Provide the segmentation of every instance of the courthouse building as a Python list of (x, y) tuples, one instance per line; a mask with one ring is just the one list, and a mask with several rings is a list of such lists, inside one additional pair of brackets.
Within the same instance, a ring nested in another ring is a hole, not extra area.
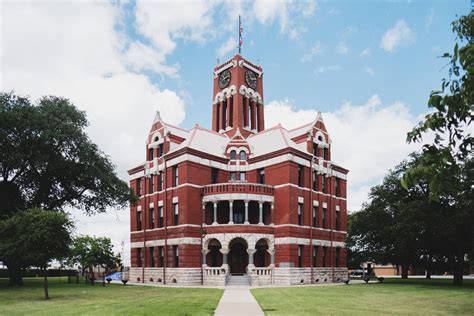
[(238, 55), (215, 67), (213, 74), (213, 99), (208, 111), (212, 114), (212, 130), (198, 125), (188, 130), (165, 123), (157, 112), (146, 139), (145, 155), (146, 161), (129, 170), (130, 184), (140, 201), (130, 207), (131, 229), (131, 255), (130, 282), (137, 282), (187, 285), (223, 285), (236, 283), (248, 283), (253, 285), (339, 282), (347, 279), (346, 251), (345, 246), (347, 206), (347, 170), (331, 161), (331, 150), (333, 145), (320, 113), (310, 123), (289, 131), (280, 125), (265, 128), (265, 109), (263, 95), (263, 69)]

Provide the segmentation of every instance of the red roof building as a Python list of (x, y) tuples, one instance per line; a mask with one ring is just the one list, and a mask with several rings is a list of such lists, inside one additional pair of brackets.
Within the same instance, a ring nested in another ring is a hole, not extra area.
[(189, 130), (166, 124), (157, 112), (146, 141), (146, 161), (129, 170), (131, 187), (140, 198), (138, 203), (130, 207), (131, 229), (131, 258), (130, 281), (185, 285), (227, 285), (237, 276), (253, 285), (280, 284), (304, 284), (342, 281), (348, 278), (345, 246), (347, 206), (347, 170), (331, 161), (331, 139), (319, 112), (312, 123), (290, 130), (278, 125), (265, 130), (263, 90), (263, 69), (238, 55), (214, 69), (214, 95), (212, 107), (212, 130), (197, 125)]

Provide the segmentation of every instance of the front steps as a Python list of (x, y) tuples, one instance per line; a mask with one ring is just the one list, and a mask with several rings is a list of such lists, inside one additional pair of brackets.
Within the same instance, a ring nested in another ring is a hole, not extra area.
[(227, 278), (226, 282), (226, 286), (250, 286), (250, 280), (248, 276), (244, 274), (245, 275), (229, 275)]

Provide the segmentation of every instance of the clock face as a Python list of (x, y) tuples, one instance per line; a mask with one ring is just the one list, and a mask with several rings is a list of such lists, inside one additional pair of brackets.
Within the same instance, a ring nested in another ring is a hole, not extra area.
[(245, 78), (247, 83), (249, 86), (250, 87), (255, 90), (257, 87), (257, 76), (253, 71), (249, 70), (247, 70), (245, 74)]
[(219, 75), (218, 84), (220, 89), (222, 89), (228, 86), (230, 82), (231, 78), (231, 74), (229, 70), (225, 70)]

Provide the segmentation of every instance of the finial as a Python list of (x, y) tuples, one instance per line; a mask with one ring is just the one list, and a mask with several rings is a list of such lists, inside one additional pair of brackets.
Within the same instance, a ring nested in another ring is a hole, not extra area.
[(220, 59), (218, 57), (217, 59), (217, 64), (221, 63), (220, 62)]

